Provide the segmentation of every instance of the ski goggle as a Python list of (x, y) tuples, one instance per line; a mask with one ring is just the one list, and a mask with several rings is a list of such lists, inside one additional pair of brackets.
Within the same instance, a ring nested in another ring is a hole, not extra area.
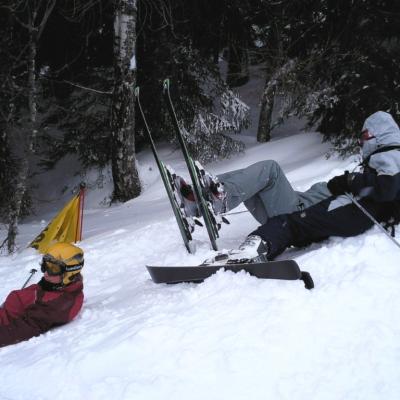
[(366, 129), (361, 132), (361, 136), (359, 140), (359, 144), (362, 146), (364, 143), (365, 142), (374, 138), (376, 137), (367, 130), (369, 129)]
[(68, 261), (76, 260), (79, 264), (72, 265), (68, 265), (64, 262), (55, 258), (51, 254), (47, 254), (43, 256), (41, 264), (40, 263), (42, 273), (46, 272), (51, 276), (56, 276), (64, 274), (66, 272), (70, 272), (80, 270), (84, 264), (83, 257), (80, 253), (74, 256), (67, 260)]

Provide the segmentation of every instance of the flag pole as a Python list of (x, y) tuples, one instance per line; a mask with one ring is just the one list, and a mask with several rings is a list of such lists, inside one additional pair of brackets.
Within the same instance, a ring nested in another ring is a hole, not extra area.
[(76, 226), (75, 242), (81, 241), (82, 239), (82, 234), (83, 218), (84, 198), (84, 194), (86, 185), (85, 182), (81, 182), (80, 185), (79, 199), (78, 206), (78, 212), (77, 219), (78, 217), (78, 222)]
[(81, 213), (80, 222), (81, 220), (80, 227), (80, 240), (82, 240), (83, 219), (84, 202), (85, 194), (85, 190), (86, 186), (85, 182), (81, 182), (80, 186), (82, 195), (81, 200)]

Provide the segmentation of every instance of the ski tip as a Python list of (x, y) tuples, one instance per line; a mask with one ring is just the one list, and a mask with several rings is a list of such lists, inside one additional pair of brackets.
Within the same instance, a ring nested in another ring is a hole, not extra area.
[(170, 82), (169, 78), (166, 78), (163, 82), (163, 89), (165, 90), (169, 90), (170, 84)]

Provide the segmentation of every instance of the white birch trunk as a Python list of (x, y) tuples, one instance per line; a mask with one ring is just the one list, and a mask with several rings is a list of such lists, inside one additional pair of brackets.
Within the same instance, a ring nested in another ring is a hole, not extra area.
[(114, 77), (115, 81), (113, 94), (111, 127), (112, 131), (112, 172), (114, 183), (114, 200), (125, 201), (138, 196), (141, 190), (139, 177), (136, 165), (135, 146), (135, 105), (133, 92), (136, 82), (136, 56), (135, 52), (136, 40), (137, 0), (116, 0), (114, 27)]

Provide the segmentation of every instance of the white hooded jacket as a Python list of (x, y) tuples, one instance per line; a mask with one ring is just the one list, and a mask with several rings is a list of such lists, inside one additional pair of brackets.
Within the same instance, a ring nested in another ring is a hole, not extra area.
[[(372, 138), (364, 142), (362, 148), (363, 158), (366, 164), (363, 172), (350, 174), (350, 178), (349, 187), (352, 193), (361, 197), (368, 197), (379, 202), (388, 202), (400, 200), (400, 130), (398, 126), (391, 115), (382, 111), (378, 111), (367, 118), (363, 126), (363, 131), (368, 130)], [(378, 150), (383, 150), (374, 154)]]

